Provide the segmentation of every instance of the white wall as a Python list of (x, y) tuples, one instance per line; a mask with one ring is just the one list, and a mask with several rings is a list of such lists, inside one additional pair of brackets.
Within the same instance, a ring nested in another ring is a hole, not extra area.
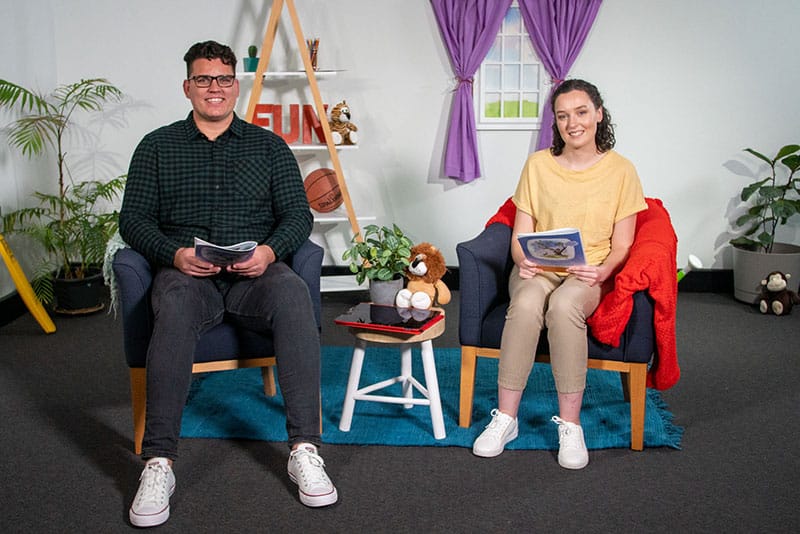
[[(600, 87), (617, 126), (618, 150), (636, 163), (647, 195), (661, 198), (671, 213), (679, 240), (678, 264), (684, 264), (689, 253), (697, 254), (708, 267), (729, 268), (730, 220), (735, 217), (738, 191), (759, 168), (741, 154), (749, 146), (768, 152), (798, 139), (800, 70), (794, 24), (800, 12), (797, 0), (730, 0), (606, 0), (570, 76), (590, 79)], [(529, 132), (480, 132), (479, 140), (483, 177), (467, 185), (441, 175), (442, 155), (452, 88), (452, 74), (429, 3), (424, 0), (305, 0), (296, 2), (304, 32), (321, 38), (320, 68), (345, 70), (337, 78), (321, 81), (322, 94), (330, 105), (346, 97), (360, 134), (359, 150), (340, 154), (357, 214), (375, 216), (378, 224), (396, 222), (416, 240), (428, 240), (441, 246), (449, 265), (456, 265), (455, 244), (476, 234), (501, 203), (513, 192), (523, 161), (535, 140)], [(3, 0), (0, 27), (5, 58), (0, 76), (28, 83), (67, 83), (88, 76), (105, 76), (129, 94), (125, 128), (104, 134), (102, 150), (107, 154), (105, 171), (124, 172), (134, 146), (147, 131), (185, 116), (190, 108), (179, 87), (185, 74), (182, 56), (191, 43), (208, 38), (228, 42), (241, 57), (250, 43), (261, 43), (268, 14), (265, 1), (249, 0), (214, 2), (206, 0), (140, 1), (79, 0), (24, 3)], [(10, 164), (4, 143), (0, 148), (0, 207), (8, 212), (21, 202), (19, 190), (29, 190), (30, 162)], [(285, 15), (270, 69), (291, 69), (299, 66)], [(795, 219), (783, 240), (800, 242), (800, 220)], [(43, 50), (45, 62), (20, 64), (32, 57), (31, 49)], [(344, 239), (347, 224), (327, 233), (333, 242)], [(242, 115), (247, 94), (243, 81)], [(11, 290), (0, 285), (0, 296)]]

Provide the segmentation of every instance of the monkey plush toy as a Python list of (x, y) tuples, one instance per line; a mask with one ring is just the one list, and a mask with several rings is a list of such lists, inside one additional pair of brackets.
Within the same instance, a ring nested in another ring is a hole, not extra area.
[(800, 304), (800, 298), (798, 294), (788, 288), (788, 281), (792, 276), (788, 273), (785, 274), (779, 271), (773, 271), (767, 275), (767, 277), (761, 281), (762, 287), (761, 292), (761, 296), (758, 302), (760, 312), (766, 314), (771, 313), (778, 316), (790, 314), (794, 304)]

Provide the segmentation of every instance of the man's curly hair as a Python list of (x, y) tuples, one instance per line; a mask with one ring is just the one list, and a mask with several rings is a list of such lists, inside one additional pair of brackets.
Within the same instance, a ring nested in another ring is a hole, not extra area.
[(554, 115), (552, 127), (553, 136), (552, 145), (550, 149), (551, 153), (556, 156), (561, 155), (565, 146), (565, 143), (560, 134), (555, 115), (555, 104), (558, 96), (574, 90), (582, 91), (587, 94), (594, 105), (596, 109), (603, 108), (603, 119), (598, 123), (595, 137), (595, 141), (598, 152), (603, 153), (613, 148), (615, 144), (614, 126), (611, 122), (611, 115), (607, 108), (603, 105), (603, 100), (596, 86), (586, 81), (578, 79), (570, 79), (564, 81), (554, 92), (551, 99), (551, 109)]
[(214, 41), (206, 41), (196, 43), (190, 47), (184, 57), (187, 68), (187, 78), (191, 77), (191, 68), (194, 61), (201, 58), (209, 60), (220, 59), (223, 64), (231, 66), (235, 70), (237, 62), (236, 56), (230, 47)]

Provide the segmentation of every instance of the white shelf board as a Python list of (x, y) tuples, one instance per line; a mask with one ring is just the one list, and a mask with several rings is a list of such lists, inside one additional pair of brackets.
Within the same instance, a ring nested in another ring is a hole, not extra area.
[[(290, 149), (294, 152), (315, 151), (327, 151), (328, 149), (327, 144), (289, 144)], [(358, 145), (335, 145), (336, 150), (356, 150), (358, 147)]]
[[(323, 224), (335, 224), (345, 222), (349, 222), (349, 218), (345, 215), (335, 214), (326, 214), (314, 213), (314, 223)], [(375, 221), (377, 216), (356, 216), (356, 219), (361, 222), (362, 221)]]
[[(307, 73), (303, 70), (298, 71), (268, 71), (264, 73), (263, 78), (305, 78)], [(336, 76), (339, 71), (335, 70), (319, 70), (314, 73), (316, 78), (323, 78)], [(242, 71), (236, 73), (237, 77), (246, 78), (254, 78), (256, 73), (254, 72), (240, 72)]]
[(368, 285), (366, 281), (362, 286), (358, 284), (355, 279), (355, 275), (339, 275), (335, 276), (325, 276), (321, 277), (321, 292), (334, 292), (355, 291), (359, 291), (368, 289)]

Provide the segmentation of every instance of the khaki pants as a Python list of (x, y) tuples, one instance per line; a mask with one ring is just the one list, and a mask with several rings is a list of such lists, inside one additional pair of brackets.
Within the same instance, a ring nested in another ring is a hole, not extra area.
[(552, 273), (543, 273), (530, 279), (521, 279), (516, 265), (510, 274), (509, 289), (511, 299), (502, 336), (498, 380), (498, 385), (503, 388), (518, 391), (524, 390), (532, 369), (541, 330), (546, 327), (550, 346), (551, 366), (557, 391), (561, 393), (575, 393), (585, 390), (588, 352), (586, 326), (586, 319), (598, 307), (602, 294), (602, 285), (591, 286), (571, 276), (561, 277)]

